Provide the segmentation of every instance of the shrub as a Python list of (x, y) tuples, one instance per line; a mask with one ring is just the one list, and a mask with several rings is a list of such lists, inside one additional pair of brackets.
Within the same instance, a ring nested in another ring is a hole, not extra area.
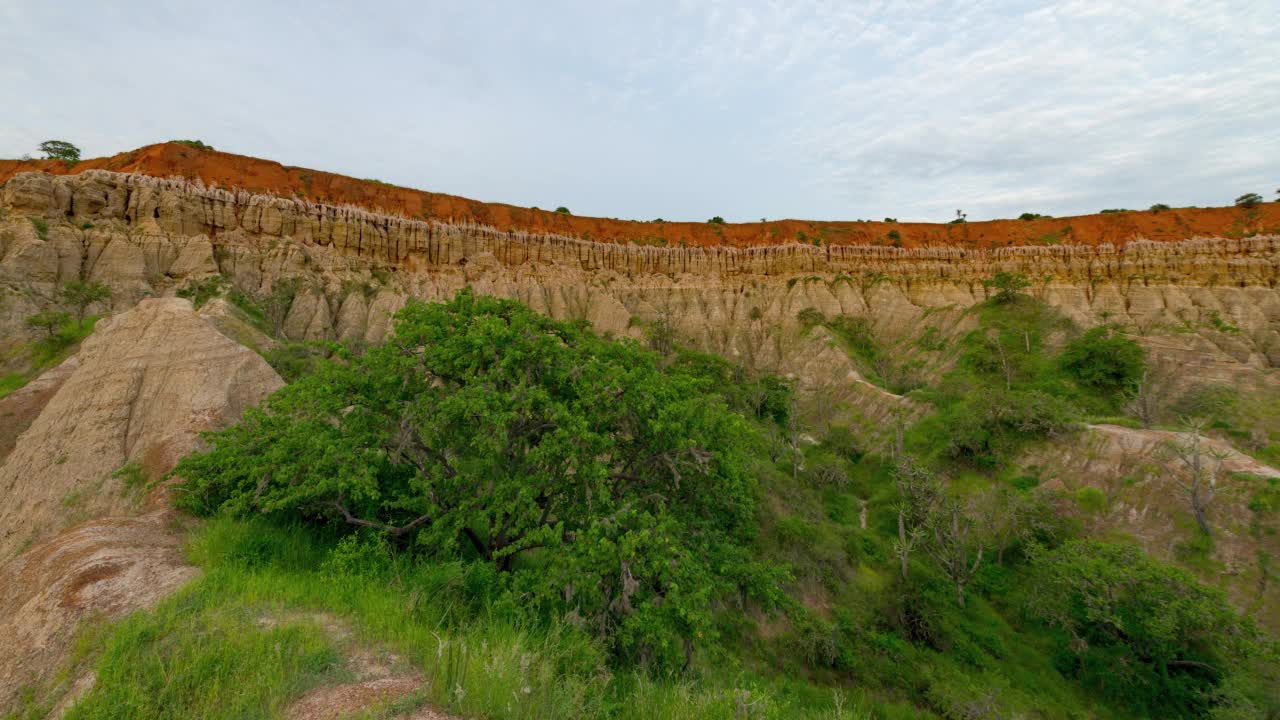
[(192, 281), (176, 292), (177, 296), (191, 300), (196, 309), (201, 308), (205, 303), (221, 294), (223, 285), (223, 279), (220, 275)]
[(1067, 343), (1057, 360), (1063, 371), (1077, 383), (1097, 393), (1115, 396), (1116, 402), (1136, 390), (1141, 381), (1146, 365), (1146, 352), (1140, 345), (1112, 326), (1101, 326), (1092, 329)]
[(216, 149), (212, 146), (207, 144), (199, 140), (172, 140), (169, 142), (182, 145), (195, 149), (203, 151), (212, 151)]
[(725, 220), (720, 216), (715, 216), (706, 221), (710, 224), (714, 224), (721, 225), (725, 223)]
[(767, 603), (777, 596), (781, 574), (751, 560), (757, 490), (745, 456), (755, 437), (749, 425), (692, 374), (660, 370), (658, 356), (631, 342), (606, 342), (575, 324), (552, 321), (517, 303), (462, 292), (446, 305), (412, 303), (398, 314), (393, 341), (345, 364), (328, 363), (316, 373), (284, 388), (238, 425), (208, 436), (211, 451), (186, 457), (174, 472), (188, 479), (185, 506), (205, 514), (219, 510), (248, 517), (262, 513), (324, 526), (372, 529), (418, 554), (490, 565), (525, 606), (547, 617), (574, 616), (605, 641), (615, 654), (666, 669), (682, 666), (697, 639), (713, 636), (712, 606), (742, 592)]
[(1161, 203), (1158, 203), (1151, 206), (1150, 209), (1151, 212), (1156, 213), (1163, 211), (1166, 211), (1171, 209), (1169, 205)]
[(43, 218), (30, 218), (30, 220), (38, 238), (42, 241), (47, 241), (49, 229), (48, 222)]
[(809, 307), (801, 310), (797, 313), (797, 320), (806, 328), (810, 328), (825, 323), (825, 317), (821, 312), (815, 308)]
[(1238, 616), (1220, 590), (1203, 587), (1185, 571), (1160, 564), (1135, 547), (1077, 539), (1051, 552), (1033, 550), (1033, 591), (1028, 598), (1027, 611), (1059, 630), (1060, 670), (1115, 701), (1150, 717), (1204, 717), (1223, 699), (1217, 689), (1252, 657), (1273, 654), (1250, 619)]
[(1008, 303), (1015, 300), (1021, 291), (1029, 287), (1030, 283), (1024, 274), (1002, 271), (981, 282), (985, 288), (997, 290), (992, 300), (998, 303)]
[(941, 416), (941, 424), (949, 433), (947, 451), (951, 457), (981, 466), (994, 467), (1008, 460), (1026, 441), (1055, 437), (1071, 429), (1075, 425), (1076, 411), (1071, 403), (1042, 391), (1005, 390), (986, 388), (972, 393), (961, 402), (949, 407)]
[(1262, 196), (1256, 193), (1247, 193), (1238, 197), (1234, 200), (1234, 204), (1241, 207), (1248, 208), (1256, 207), (1259, 203), (1264, 202)]
[(53, 340), (58, 329), (70, 320), (70, 315), (65, 312), (47, 310), (28, 316), (25, 320), (25, 324), (35, 329), (41, 329), (46, 332), (48, 340)]
[(568, 208), (564, 206), (560, 206), (555, 209), (555, 212), (567, 215), (571, 215), (572, 214)]
[(1038, 219), (1047, 219), (1052, 217), (1052, 216), (1035, 213), (1026, 212), (1021, 214), (1017, 219), (1024, 221), (1030, 221)]
[(1091, 513), (1100, 513), (1106, 509), (1107, 501), (1106, 494), (1098, 488), (1090, 486), (1085, 486), (1076, 491), (1075, 496), (1076, 501), (1080, 508)]
[(111, 299), (112, 292), (109, 286), (98, 282), (72, 281), (62, 286), (59, 291), (59, 295), (65, 303), (75, 308), (77, 321), (82, 323), (88, 308), (97, 303)]
[(69, 164), (74, 164), (80, 161), (81, 153), (80, 149), (74, 145), (68, 142), (60, 140), (49, 140), (41, 143), (39, 147), (40, 152), (44, 153), (46, 159), (56, 159), (61, 160)]
[(1104, 209), (1100, 211), (1100, 214), (1108, 214), (1130, 212), (1130, 210), (1126, 208), (1112, 208), (1108, 209)]

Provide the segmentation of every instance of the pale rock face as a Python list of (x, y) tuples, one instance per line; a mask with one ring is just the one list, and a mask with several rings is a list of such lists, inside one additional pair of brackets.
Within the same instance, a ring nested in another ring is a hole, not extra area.
[[(157, 601), (197, 574), (186, 562), (172, 524), (180, 521), (161, 488), (146, 501), (112, 473), (128, 463), (136, 463), (149, 480), (158, 480), (198, 445), (198, 433), (228, 424), (284, 384), (260, 356), (222, 335), (209, 320), (195, 313), (187, 299), (145, 299), (127, 312), (101, 321), (76, 355), (0, 402), (0, 408), (15, 421), (30, 424), (8, 451), (0, 470), (0, 685), (0, 713), (10, 706), (20, 689), (59, 668), (80, 621), (88, 617), (116, 618)], [(214, 308), (211, 315), (231, 323), (231, 310)]]
[(78, 365), (19, 440), (0, 470), (0, 558), (9, 558), (20, 546), (61, 530), (67, 521), (128, 511), (135, 503), (112, 473), (128, 463), (138, 463), (151, 479), (158, 478), (195, 447), (198, 433), (233, 420), (283, 383), (261, 357), (224, 336), (194, 313), (188, 300), (171, 298), (144, 300), (128, 312), (102, 321), (80, 350)]
[[(881, 342), (896, 354), (919, 355), (911, 346), (927, 331), (949, 341), (974, 326), (965, 310), (988, 297), (981, 281), (1002, 270), (1023, 273), (1034, 282), (1029, 291), (1083, 327), (1111, 321), (1128, 326), (1149, 349), (1216, 382), (1276, 373), (1280, 353), (1280, 236), (1193, 240), (1177, 243), (1130, 242), (1126, 245), (1018, 247), (987, 251), (948, 247), (907, 251), (884, 247), (790, 245), (747, 248), (671, 248), (625, 245), (417, 220), (151, 177), (92, 171), (72, 176), (16, 175), (0, 191), (11, 217), (0, 223), (0, 285), (47, 290), (83, 271), (114, 286), (116, 308), (127, 307), (141, 297), (170, 295), (194, 280), (217, 273), (249, 297), (267, 298), (282, 280), (299, 285), (288, 308), (276, 308), (288, 340), (380, 341), (391, 332), (390, 316), (410, 299), (445, 300), (462, 288), (519, 300), (552, 317), (587, 321), (602, 333), (643, 338), (645, 326), (665, 318), (682, 341), (767, 371), (794, 376), (810, 386), (860, 378), (844, 352), (829, 352), (832, 338), (812, 342), (796, 315), (811, 307), (826, 316), (865, 316)], [(21, 298), (0, 311), (0, 332), (16, 340), (34, 337), (20, 319), (39, 306)], [(50, 241), (42, 242), (32, 233), (28, 216), (49, 217)]]

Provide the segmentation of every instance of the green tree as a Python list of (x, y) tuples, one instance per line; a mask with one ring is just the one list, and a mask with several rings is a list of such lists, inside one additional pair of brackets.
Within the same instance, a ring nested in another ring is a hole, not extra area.
[(1251, 620), (1237, 615), (1221, 591), (1201, 585), (1185, 571), (1158, 563), (1133, 546), (1078, 539), (1053, 551), (1033, 550), (1033, 577), (1026, 610), (1057, 628), (1062, 658), (1060, 668), (1103, 694), (1150, 717), (1202, 717), (1220, 702), (1219, 686), (1258, 655), (1275, 656)]
[(30, 327), (37, 329), (41, 329), (45, 331), (48, 339), (52, 340), (59, 328), (68, 322), (70, 317), (67, 313), (49, 310), (45, 310), (28, 317), (24, 321)]
[(1117, 396), (1118, 401), (1134, 393), (1142, 381), (1146, 365), (1146, 352), (1140, 345), (1113, 326), (1103, 325), (1092, 329), (1067, 343), (1058, 359), (1059, 364), (1066, 373), (1079, 384), (1098, 393)]
[(1005, 271), (1000, 271), (990, 278), (986, 279), (982, 283), (985, 288), (994, 289), (996, 292), (993, 298), (997, 303), (1007, 303), (1015, 300), (1022, 290), (1030, 287), (1030, 283), (1024, 274), (1018, 273), (1013, 273)]
[(55, 159), (62, 160), (70, 164), (74, 164), (80, 161), (81, 153), (78, 147), (68, 142), (60, 140), (49, 140), (41, 143), (38, 149), (45, 154), (45, 159)]
[(60, 298), (67, 304), (75, 308), (77, 321), (82, 324), (88, 308), (96, 303), (108, 300), (112, 294), (110, 287), (102, 283), (94, 282), (74, 281), (63, 285), (59, 291)]
[(487, 563), (524, 605), (556, 617), (577, 616), (619, 655), (669, 669), (688, 661), (695, 638), (713, 635), (711, 609), (716, 602), (743, 592), (768, 604), (780, 596), (777, 572), (753, 562), (749, 546), (755, 524), (756, 484), (745, 463), (756, 433), (704, 380), (679, 370), (663, 371), (657, 355), (632, 342), (605, 341), (577, 325), (552, 321), (515, 302), (475, 296), (464, 289), (449, 304), (409, 304), (398, 316), (392, 340), (347, 363), (325, 363), (315, 374), (284, 388), (237, 426), (209, 436), (211, 451), (186, 458), (175, 472), (188, 479), (188, 506), (200, 512), (261, 513), (378, 532), (426, 556)]
[(1246, 193), (1236, 198), (1234, 204), (1241, 207), (1250, 208), (1254, 207), (1263, 201), (1262, 196), (1257, 193)]

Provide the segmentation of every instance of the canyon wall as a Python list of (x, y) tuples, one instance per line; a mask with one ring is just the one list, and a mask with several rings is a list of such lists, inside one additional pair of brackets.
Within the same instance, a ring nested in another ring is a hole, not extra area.
[(1086, 327), (1103, 321), (1125, 324), (1152, 348), (1199, 377), (1235, 381), (1243, 375), (1270, 380), (1280, 363), (1280, 235), (1129, 242), (1123, 245), (1062, 245), (990, 249), (788, 245), (757, 247), (652, 247), (421, 220), (287, 198), (207, 187), (198, 182), (92, 170), (73, 175), (18, 173), (0, 187), (0, 284), (6, 300), (0, 308), (0, 329), (11, 344), (36, 337), (21, 320), (50, 302), (59, 283), (82, 279), (110, 284), (116, 309), (127, 308), (143, 297), (169, 295), (214, 276), (265, 304), (279, 333), (295, 340), (379, 341), (388, 332), (390, 316), (411, 297), (441, 300), (467, 285), (485, 293), (519, 299), (555, 317), (586, 320), (602, 332), (640, 337), (656, 322), (668, 322), (682, 340), (766, 371), (792, 374), (814, 384), (836, 384), (878, 416), (886, 403), (886, 393), (867, 384), (825, 328), (804, 326), (796, 316), (809, 307), (827, 316), (866, 316), (883, 342), (907, 355), (921, 353), (914, 342), (927, 332), (949, 337), (973, 324), (965, 310), (988, 296), (982, 281), (999, 271), (1023, 273), (1033, 282), (1030, 291)]
[[(859, 438), (882, 443), (892, 417), (924, 410), (915, 402), (868, 381), (837, 336), (821, 325), (802, 321), (802, 315), (864, 317), (893, 362), (919, 361), (927, 374), (944, 372), (955, 338), (976, 326), (971, 308), (989, 295), (983, 281), (1002, 271), (1022, 273), (1033, 283), (1027, 290), (1084, 327), (1106, 322), (1122, 324), (1184, 383), (1226, 383), (1256, 398), (1280, 397), (1280, 235), (1162, 240), (1131, 239), (1121, 244), (1063, 244), (993, 248), (786, 244), (773, 246), (659, 247), (503, 229), (469, 222), (451, 223), (202, 185), (197, 182), (91, 169), (74, 175), (19, 172), (0, 185), (0, 375), (23, 355), (17, 349), (39, 336), (23, 319), (55, 304), (58, 286), (79, 279), (109, 284), (113, 313), (129, 309), (145, 298), (169, 296), (216, 283), (260, 310), (263, 328), (288, 339), (376, 343), (389, 333), (391, 315), (411, 298), (445, 299), (461, 288), (520, 300), (553, 317), (586, 321), (603, 333), (641, 338), (658, 326), (670, 327), (679, 340), (737, 360), (752, 368), (794, 376), (817, 402), (846, 403)], [(1075, 489), (1089, 460), (1118, 453), (1092, 447), (1084, 440), (1046, 451), (1040, 468)], [(1145, 495), (1115, 504), (1116, 524), (1138, 516), (1141, 532), (1120, 524), (1121, 531), (1163, 540), (1175, 510), (1152, 509)], [(1243, 520), (1219, 542), (1231, 558), (1252, 558), (1253, 542)], [(1118, 462), (1091, 474), (1123, 488), (1132, 474)], [(269, 339), (246, 329), (235, 337), (262, 350)], [(1232, 594), (1245, 606), (1251, 596), (1240, 574)], [(1247, 518), (1246, 498), (1231, 502), (1232, 511)], [(227, 302), (216, 300), (217, 315), (238, 312)], [(1150, 486), (1153, 497), (1168, 495), (1156, 477)]]

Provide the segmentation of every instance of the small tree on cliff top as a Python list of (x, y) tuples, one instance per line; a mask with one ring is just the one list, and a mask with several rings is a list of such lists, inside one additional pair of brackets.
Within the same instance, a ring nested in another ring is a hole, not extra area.
[(62, 160), (70, 164), (74, 164), (80, 162), (81, 152), (78, 147), (68, 142), (60, 140), (49, 140), (41, 143), (38, 149), (45, 154), (45, 159), (55, 159)]

